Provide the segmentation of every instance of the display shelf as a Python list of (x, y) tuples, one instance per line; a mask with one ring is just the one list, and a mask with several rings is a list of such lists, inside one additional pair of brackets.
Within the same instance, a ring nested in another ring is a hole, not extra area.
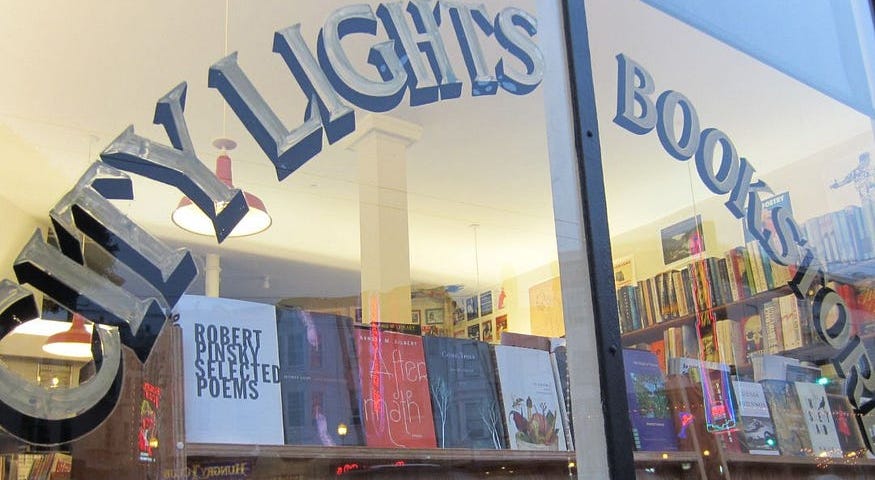
[(850, 458), (844, 457), (839, 458), (819, 457), (802, 457), (782, 455), (754, 455), (742, 453), (730, 452), (724, 453), (726, 463), (734, 464), (761, 465), (793, 465), (816, 466), (823, 468), (830, 467), (865, 467), (875, 472), (875, 460), (861, 457), (854, 457)]
[(701, 459), (697, 452), (687, 451), (655, 452), (643, 452), (639, 451), (634, 453), (634, 460), (636, 464), (656, 464), (679, 463), (692, 463), (697, 462)]
[(274, 446), (239, 444), (216, 444), (190, 443), (185, 445), (186, 457), (271, 457), (293, 459), (316, 459), (345, 461), (350, 459), (363, 460), (400, 460), (407, 461), (474, 462), (567, 463), (575, 459), (575, 451), (484, 450), (462, 449), (397, 449), (362, 447), (337, 447), (284, 445)]
[(755, 309), (761, 305), (775, 298), (791, 293), (790, 286), (782, 286), (746, 298), (712, 307), (709, 309), (668, 320), (646, 327), (622, 333), (622, 343), (627, 346), (639, 343), (656, 341), (662, 339), (662, 332), (669, 328), (695, 323), (698, 315), (708, 312), (724, 312), (728, 310), (743, 308)]

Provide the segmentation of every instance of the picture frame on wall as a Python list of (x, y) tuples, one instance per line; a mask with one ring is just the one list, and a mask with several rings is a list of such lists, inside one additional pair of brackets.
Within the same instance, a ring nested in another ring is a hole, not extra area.
[(481, 317), (489, 315), (493, 312), (492, 294), (491, 290), (480, 294), (479, 299), (479, 313)]
[(481, 323), (481, 330), (480, 334), (483, 341), (490, 342), (494, 340), (493, 331), (492, 320), (491, 318)]
[(507, 315), (502, 315), (495, 318), (494, 338), (497, 340), (501, 340), (501, 333), (507, 330), (508, 326), (508, 320)]
[(479, 323), (475, 323), (475, 324), (468, 326), (468, 338), (474, 340), (480, 340), (480, 325)]
[(479, 316), (478, 309), (478, 298), (476, 295), (471, 297), (466, 298), (465, 305), (466, 303), (466, 320), (473, 320)]
[(664, 264), (667, 265), (673, 264), (704, 252), (705, 250), (703, 228), (701, 215), (698, 215), (685, 219), (660, 230), (660, 238)]
[(420, 310), (412, 310), (411, 319), (411, 323), (414, 324), (421, 324), (421, 319), (422, 311)]
[(613, 263), (613, 267), (615, 284), (615, 288), (620, 288), (626, 286), (633, 285), (636, 283), (634, 262), (632, 256), (626, 256), (615, 259)]
[(440, 308), (436, 308), (432, 309), (425, 309), (426, 319), (426, 325), (440, 325), (444, 323), (444, 309)]

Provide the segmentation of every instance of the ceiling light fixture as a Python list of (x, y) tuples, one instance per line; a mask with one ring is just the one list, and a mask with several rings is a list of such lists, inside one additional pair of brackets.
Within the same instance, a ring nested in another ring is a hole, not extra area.
[(54, 334), (48, 337), (42, 346), (43, 351), (56, 355), (68, 357), (83, 358), (88, 358), (92, 357), (91, 344), (92, 335), (87, 330), (85, 324), (85, 318), (78, 314), (74, 314), (71, 326), (68, 330)]
[[(253, 235), (261, 232), (270, 227), (272, 220), (262, 200), (254, 194), (243, 191), (249, 210), (231, 232), (228, 237), (237, 237)], [(190, 232), (202, 235), (215, 236), (215, 231), (209, 217), (205, 214), (187, 197), (183, 197), (174, 211), (171, 218), (174, 223), (181, 228)], [(233, 189), (231, 159), (226, 152), (236, 147), (236, 142), (226, 138), (218, 138), (212, 144), (221, 151), (216, 160), (216, 175), (224, 183)]]

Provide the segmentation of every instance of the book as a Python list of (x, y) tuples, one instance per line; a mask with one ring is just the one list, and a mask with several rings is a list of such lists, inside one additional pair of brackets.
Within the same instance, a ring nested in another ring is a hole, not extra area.
[(795, 387), (807, 426), (811, 445), (811, 452), (814, 456), (821, 457), (839, 458), (843, 457), (842, 448), (837, 435), (830, 404), (827, 399), (827, 395), (823, 386), (815, 383), (795, 382)]
[(865, 456), (867, 451), (866, 445), (862, 436), (854, 411), (845, 395), (834, 395), (828, 394), (827, 396), (836, 429), (836, 433), (844, 456), (849, 457)]
[(783, 335), (781, 328), (781, 320), (778, 302), (771, 300), (762, 305), (763, 338), (764, 336), (764, 349), (766, 353), (775, 354), (780, 353), (784, 350)]
[(567, 347), (565, 338), (553, 338), (551, 341), (551, 349), (550, 354), (557, 390), (560, 397), (560, 412), (566, 436), (566, 444), (568, 450), (574, 450), (572, 415), (572, 405), (570, 389), (570, 380), (568, 371)]
[(364, 435), (360, 409), (360, 392), (357, 357), (353, 335), (353, 320), (348, 317), (325, 313), (308, 312), (297, 308), (277, 307), (277, 327), (281, 371), (282, 415), (285, 443), (297, 445), (364, 445)]
[(358, 364), (361, 381), (362, 414), (367, 445), (372, 447), (395, 448), (434, 448), (437, 444), (422, 337), (384, 330), (369, 327), (355, 328), (355, 337), (358, 356)]
[(779, 451), (775, 437), (775, 426), (770, 414), (769, 409), (762, 386), (756, 382), (734, 381), (732, 383), (738, 408), (737, 410), (741, 435), (742, 448), (750, 454), (761, 455), (779, 455)]
[(507, 449), (506, 432), (498, 392), (496, 372), (488, 344), (479, 341), (441, 337), (423, 337), (423, 346), (428, 376), (437, 447), (442, 448)]
[(771, 380), (787, 380), (788, 366), (800, 366), (800, 362), (798, 359), (776, 355), (763, 354), (761, 355), (756, 355), (752, 357), (752, 365), (754, 381)]
[(507, 426), (510, 448), (521, 450), (567, 450), (564, 428), (560, 415), (560, 403), (548, 351), (507, 345), (495, 345), (494, 351), (500, 386), (504, 416), (507, 421)]
[(655, 355), (649, 351), (624, 349), (623, 354), (627, 397), (636, 451), (672, 451), (678, 449), (676, 433), (674, 427), (674, 421), (666, 392), (665, 377), (660, 369)]
[(782, 380), (764, 380), (760, 382), (774, 423), (778, 448), (782, 455), (805, 456), (811, 451), (811, 441), (808, 431), (808, 426), (795, 387), (795, 383)]
[[(188, 295), (183, 295), (175, 307), (182, 331), (185, 420), (186, 442), (283, 445), (282, 400), (280, 382), (276, 315), (274, 306), (237, 300)], [(220, 421), (216, 417), (216, 412), (222, 412)]]
[(784, 342), (783, 349), (790, 350), (800, 348), (805, 345), (803, 334), (803, 320), (797, 297), (793, 294), (789, 294), (777, 298), (778, 303), (783, 342)]
[(762, 327), (762, 320), (759, 314), (749, 315), (741, 320), (741, 332), (743, 348), (742, 349), (746, 364), (751, 363), (753, 357), (762, 354), (764, 350)]

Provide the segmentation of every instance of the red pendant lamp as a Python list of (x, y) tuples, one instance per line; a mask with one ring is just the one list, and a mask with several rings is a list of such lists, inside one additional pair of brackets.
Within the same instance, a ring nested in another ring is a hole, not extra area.
[(91, 346), (91, 335), (86, 328), (85, 323), (85, 318), (78, 314), (74, 314), (70, 328), (65, 331), (51, 335), (47, 338), (42, 347), (43, 351), (56, 355), (69, 357), (82, 358), (88, 358), (92, 357)]
[[(270, 227), (272, 220), (262, 200), (254, 194), (244, 191), (245, 200), (250, 209), (247, 213), (235, 227), (228, 237), (236, 237), (253, 235), (261, 232)], [(211, 220), (187, 197), (183, 197), (174, 211), (171, 218), (176, 225), (187, 231), (201, 235), (216, 236)], [(224, 183), (233, 189), (231, 159), (226, 152), (236, 148), (236, 142), (226, 138), (218, 138), (212, 144), (221, 151), (216, 160), (216, 175)]]

